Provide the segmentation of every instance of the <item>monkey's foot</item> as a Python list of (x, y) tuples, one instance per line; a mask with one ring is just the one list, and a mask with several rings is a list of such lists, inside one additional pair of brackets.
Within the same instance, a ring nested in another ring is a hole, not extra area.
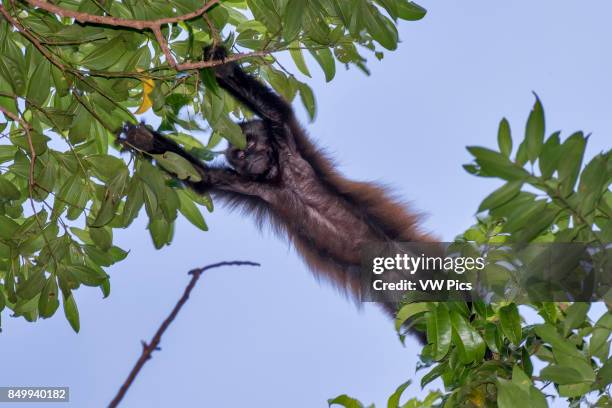
[(227, 57), (228, 53), (226, 49), (223, 45), (218, 45), (214, 46), (210, 45), (204, 48), (203, 52), (205, 61), (217, 60), (224, 61)]
[(223, 62), (212, 67), (211, 67), (217, 77), (226, 77), (232, 74), (233, 71), (236, 64), (235, 62), (225, 62), (228, 55), (228, 52), (225, 47), (221, 45), (214, 46), (216, 47), (210, 46), (205, 47), (203, 52), (205, 61), (219, 61)]

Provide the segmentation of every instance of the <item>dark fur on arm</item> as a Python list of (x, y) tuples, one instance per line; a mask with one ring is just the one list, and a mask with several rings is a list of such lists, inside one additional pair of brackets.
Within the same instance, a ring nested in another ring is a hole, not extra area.
[[(232, 193), (253, 196), (266, 196), (265, 186), (260, 185), (228, 168), (217, 168), (208, 166), (185, 150), (174, 141), (143, 124), (136, 125), (128, 124), (123, 128), (118, 137), (118, 142), (130, 149), (135, 149), (153, 155), (162, 154), (169, 151), (177, 154), (191, 163), (201, 176), (203, 180), (196, 182), (184, 181), (189, 187), (202, 194), (215, 189)], [(121, 135), (125, 135), (122, 139)]]
[[(242, 70), (238, 63), (234, 62), (230, 62), (212, 68), (216, 78), (220, 86), (245, 105), (254, 113), (262, 119), (277, 125), (283, 125), (292, 117), (293, 113), (291, 106), (281, 97), (273, 92), (270, 88)], [(227, 57), (227, 53), (225, 49), (221, 47), (212, 48), (208, 46), (204, 51), (205, 60), (223, 60)]]

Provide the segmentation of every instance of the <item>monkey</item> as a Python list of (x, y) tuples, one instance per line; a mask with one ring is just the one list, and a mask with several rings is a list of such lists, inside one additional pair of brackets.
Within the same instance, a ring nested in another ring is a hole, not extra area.
[[(420, 229), (418, 215), (408, 210), (404, 204), (395, 200), (386, 189), (376, 184), (349, 180), (339, 173), (331, 159), (309, 139), (298, 120), (290, 104), (264, 84), (243, 70), (238, 62), (225, 62), (212, 68), (218, 85), (258, 117), (240, 124), (247, 143), (244, 149), (231, 145), (224, 151), (228, 165), (214, 167), (203, 163), (182, 148), (174, 141), (143, 124), (137, 125), (128, 124), (123, 128), (124, 141), (127, 145), (150, 154), (162, 154), (168, 151), (178, 154), (191, 163), (201, 176), (199, 181), (184, 181), (198, 194), (208, 193), (234, 207), (242, 207), (246, 212), (254, 215), (258, 225), (270, 224), (273, 229), (291, 242), (315, 276), (327, 280), (354, 299), (359, 299), (361, 251), (363, 246), (371, 242), (434, 242), (434, 238)], [(204, 60), (224, 60), (228, 57), (225, 47), (209, 47), (204, 50)], [(390, 316), (395, 317), (397, 303), (383, 302), (382, 307)], [(416, 334), (423, 341), (423, 335)]]

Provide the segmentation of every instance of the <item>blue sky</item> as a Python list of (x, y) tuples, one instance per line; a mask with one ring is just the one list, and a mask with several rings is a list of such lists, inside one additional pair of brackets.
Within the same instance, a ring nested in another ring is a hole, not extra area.
[[(398, 341), (390, 321), (373, 305), (357, 307), (323, 283), (317, 283), (288, 244), (269, 233), (259, 233), (248, 217), (219, 208), (206, 218), (211, 231), (203, 233), (183, 220), (178, 222), (172, 246), (155, 251), (141, 216), (129, 230), (116, 233), (116, 244), (131, 251), (127, 260), (111, 268), (112, 294), (103, 301), (98, 290), (85, 287), (76, 294), (81, 316), (81, 333), (75, 335), (61, 315), (33, 324), (3, 315), (3, 332), (0, 338), (0, 385), (52, 385), (71, 386), (72, 407), (100, 407), (110, 401), (140, 353), (140, 340), (149, 338), (177, 300), (188, 280), (188, 269), (221, 260), (244, 259), (262, 262), (262, 268), (228, 268), (213, 270), (202, 278), (188, 304), (162, 341), (161, 348), (148, 363), (125, 398), (125, 407), (236, 407), (325, 407), (327, 398), (346, 393), (383, 407), (396, 386), (414, 376), (418, 346), (409, 340), (405, 348)], [(327, 85), (311, 60), (312, 84), (320, 110), (315, 122), (306, 126), (310, 135), (333, 154), (344, 173), (353, 178), (386, 182), (416, 209), (428, 214), (423, 226), (447, 241), (470, 225), (479, 203), (499, 182), (469, 176), (460, 166), (469, 160), (465, 145), (495, 146), (497, 125), (503, 115), (509, 119), (515, 138), (520, 137), (536, 90), (545, 106), (548, 133), (561, 128), (566, 136), (576, 129), (592, 132), (587, 157), (610, 147), (612, 128), (612, 59), (609, 51), (611, 2), (602, 0), (571, 4), (552, 0), (499, 2), (476, 0), (469, 2), (420, 2), (430, 11), (424, 21), (400, 24), (401, 45), (397, 51), (386, 55), (382, 63), (370, 58), (371, 77), (340, 68), (336, 79)], [(418, 395), (419, 387), (413, 383), (406, 395)], [(301, 118), (306, 117), (300, 104), (295, 104)]]

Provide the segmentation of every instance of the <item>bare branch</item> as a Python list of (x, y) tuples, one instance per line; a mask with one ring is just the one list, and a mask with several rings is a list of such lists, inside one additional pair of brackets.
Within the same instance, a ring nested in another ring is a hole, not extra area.
[(29, 127), (29, 124), (19, 117), (2, 106), (0, 106), (0, 112), (1, 112), (8, 118), (19, 123), (25, 128), (25, 127)]
[(168, 44), (161, 31), (160, 27), (153, 27), (152, 29), (157, 41), (160, 46), (168, 64), (173, 67), (176, 67), (177, 65), (176, 61), (169, 48)]
[(190, 271), (189, 273), (192, 277), (183, 294), (167, 318), (162, 323), (149, 343), (142, 341), (142, 351), (141, 355), (130, 372), (127, 378), (120, 388), (117, 394), (109, 405), (109, 408), (113, 408), (117, 407), (144, 365), (151, 357), (153, 351), (159, 350), (159, 345), (162, 336), (169, 326), (174, 320), (182, 307), (187, 301), (200, 276), (207, 270), (224, 266), (239, 266), (243, 265), (256, 266), (260, 266), (259, 263), (248, 261), (230, 261), (212, 264), (196, 269)]

